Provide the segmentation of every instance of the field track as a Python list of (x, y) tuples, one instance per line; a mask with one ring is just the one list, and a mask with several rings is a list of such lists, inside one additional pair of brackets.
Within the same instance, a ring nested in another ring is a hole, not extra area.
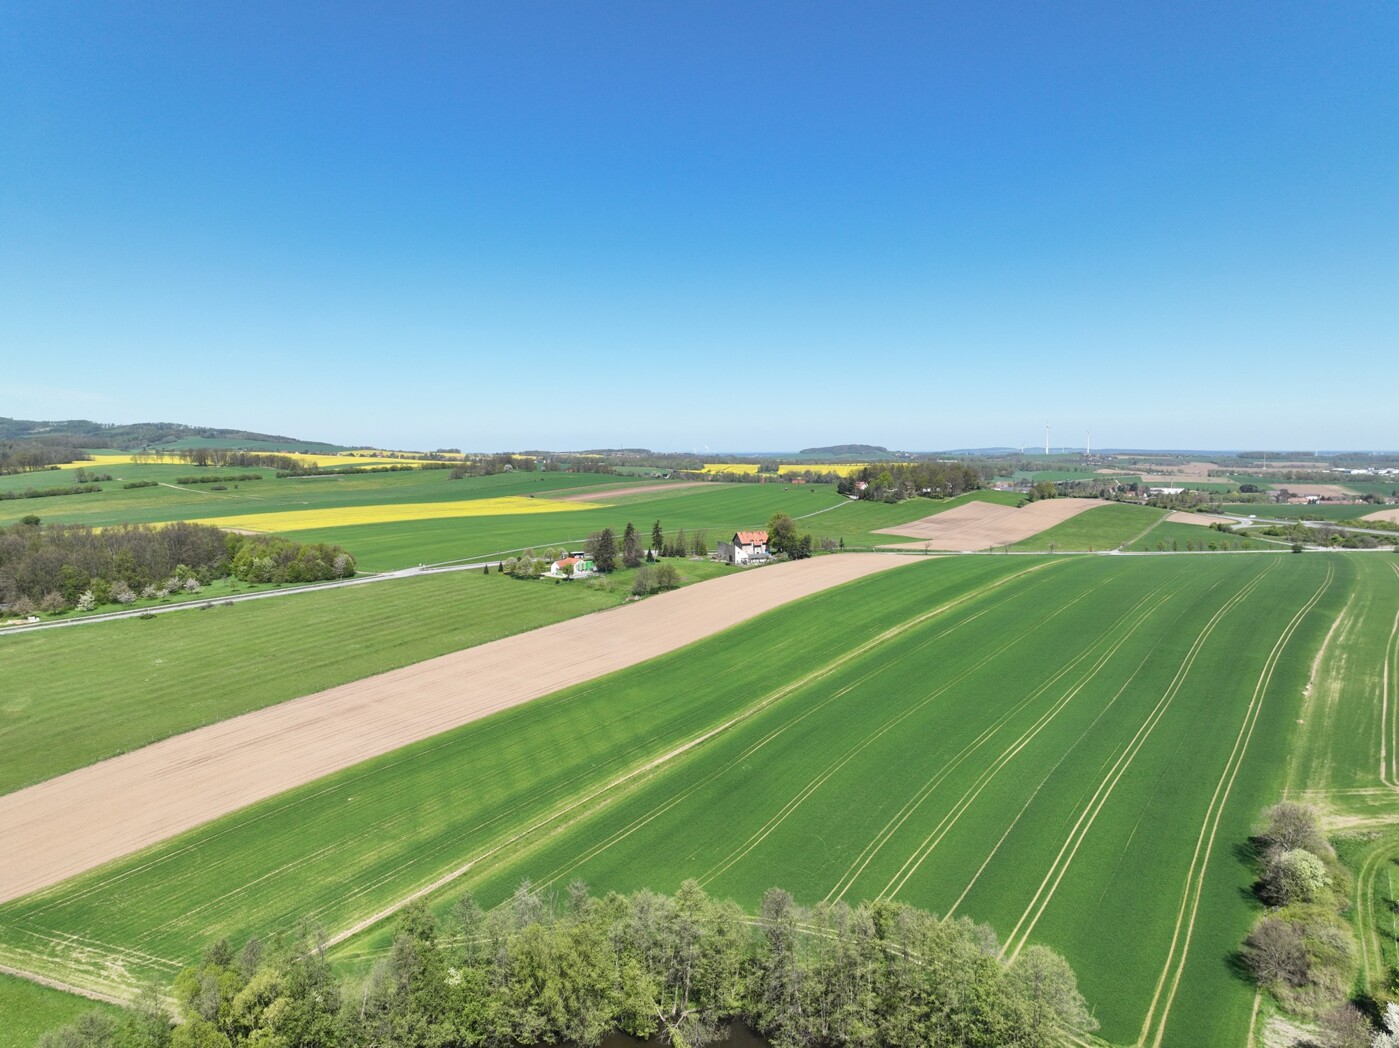
[(373, 757), (535, 698), (662, 655), (780, 605), (848, 581), (909, 563), (906, 558), (849, 554), (798, 561), (713, 580), (634, 604), (560, 623), (454, 653), (214, 724), (0, 797), (0, 834), (10, 855), (25, 859), (0, 866), (0, 902), (17, 898), (261, 800)]
[(971, 502), (913, 522), (877, 529), (877, 533), (913, 537), (921, 541), (887, 545), (888, 549), (910, 549), (973, 550), (1019, 542), (1088, 510), (1111, 503), (1097, 499), (1048, 499), (1019, 508), (984, 502)]

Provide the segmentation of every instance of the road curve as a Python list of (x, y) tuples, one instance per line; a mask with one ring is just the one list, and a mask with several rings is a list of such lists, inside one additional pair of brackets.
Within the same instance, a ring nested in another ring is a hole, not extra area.
[(0, 865), (0, 902), (20, 897), (307, 782), (504, 709), (678, 649), (780, 605), (852, 580), (914, 562), (915, 557), (850, 553), (785, 563), (727, 576), (446, 655), (197, 729), (0, 797), (0, 836), (7, 858)]

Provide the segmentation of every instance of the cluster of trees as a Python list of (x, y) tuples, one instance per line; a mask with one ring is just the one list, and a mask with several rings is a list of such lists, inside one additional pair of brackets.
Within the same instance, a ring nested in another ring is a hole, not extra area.
[(299, 460), (287, 454), (252, 452), (237, 449), (209, 447), (192, 447), (178, 449), (156, 450), (147, 449), (133, 452), (131, 458), (134, 463), (162, 463), (167, 461), (186, 464), (198, 467), (232, 468), (268, 468), (284, 470), (295, 470), (303, 467)]
[(73, 447), (37, 441), (0, 441), (0, 475), (6, 475), (54, 469), (61, 465), (80, 460), (89, 460), (91, 456)]
[(813, 548), (813, 538), (811, 534), (799, 532), (793, 519), (787, 514), (778, 512), (770, 518), (767, 527), (769, 552), (776, 557), (785, 557), (789, 559), (804, 559), (811, 556)]
[(341, 546), (325, 543), (303, 543), (272, 536), (235, 536), (229, 536), (228, 545), (231, 555), (229, 570), (234, 577), (249, 583), (293, 584), (352, 577), (356, 572), (356, 560)]
[[(1252, 842), (1260, 875), (1253, 890), (1268, 908), (1245, 940), (1240, 954), (1257, 981), (1289, 1012), (1310, 1018), (1321, 1017), (1338, 1031), (1354, 1026), (1348, 997), (1356, 974), (1356, 941), (1343, 913), (1350, 905), (1351, 879), (1323, 834), (1317, 812), (1308, 806), (1285, 801), (1266, 810)], [(1369, 1034), (1360, 1044), (1369, 1045)], [(1344, 1041), (1346, 1048), (1356, 1043)]]
[(507, 453), (497, 453), (476, 457), (456, 465), (452, 468), (451, 479), (459, 479), (472, 476), (487, 476), (505, 472), (530, 471), (535, 470), (535, 458)]
[(561, 898), (546, 897), (523, 886), (506, 903), (487, 913), (467, 896), (443, 925), (419, 902), (402, 912), (390, 954), (362, 981), (341, 980), (329, 967), (313, 935), (265, 947), (253, 939), (238, 952), (222, 941), (177, 976), (172, 990), (181, 1021), (174, 1029), (148, 1006), (123, 1023), (98, 1017), (45, 1036), (40, 1048), (372, 1048), (447, 1048), (568, 1042), (593, 1047), (614, 1030), (695, 1048), (721, 1039), (731, 1023), (744, 1022), (778, 1048), (825, 1046), (1044, 1048), (1078, 1042), (1095, 1027), (1068, 963), (1048, 949), (1031, 946), (1010, 965), (997, 959), (994, 933), (963, 918), (947, 921), (899, 903), (825, 904), (806, 910), (779, 888), (767, 892), (755, 919), (731, 902), (713, 900), (692, 880), (670, 897), (647, 891), (597, 898), (577, 883)]
[(0, 606), (14, 613), (57, 612), (72, 609), (89, 610), (102, 604), (129, 604), (140, 598), (160, 598), (178, 591), (193, 592), (213, 580), (233, 575), (248, 582), (302, 582), (353, 575), (354, 559), (339, 546), (298, 543), (275, 537), (234, 535), (212, 526), (179, 522), (160, 526), (128, 525), (95, 530), (83, 525), (42, 525), (38, 517), (28, 516), (18, 524), (0, 529)]
[(894, 502), (921, 495), (936, 498), (950, 497), (981, 488), (986, 480), (989, 468), (979, 469), (965, 462), (929, 460), (875, 464), (863, 466), (841, 478), (836, 489), (841, 493), (873, 501)]
[(634, 577), (631, 592), (633, 596), (642, 597), (657, 592), (678, 588), (682, 581), (679, 571), (673, 564), (661, 562), (653, 566), (645, 565), (641, 566)]
[(671, 536), (667, 537), (660, 521), (656, 520), (651, 531), (651, 542), (648, 548), (652, 560), (662, 557), (681, 558), (693, 556), (706, 557), (711, 552), (706, 530), (700, 530), (689, 536), (683, 528)]
[(28, 488), (22, 491), (8, 491), (0, 492), (0, 500), (8, 500), (50, 497), (83, 494), (99, 492), (103, 490), (97, 483), (84, 483), (68, 486), (40, 488)]

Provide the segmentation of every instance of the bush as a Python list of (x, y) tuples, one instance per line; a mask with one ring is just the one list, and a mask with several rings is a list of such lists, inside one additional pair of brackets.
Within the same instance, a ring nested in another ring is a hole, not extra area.
[(1272, 852), (1267, 858), (1259, 894), (1272, 904), (1278, 906), (1314, 902), (1323, 896), (1330, 884), (1330, 878), (1322, 860), (1304, 848)]

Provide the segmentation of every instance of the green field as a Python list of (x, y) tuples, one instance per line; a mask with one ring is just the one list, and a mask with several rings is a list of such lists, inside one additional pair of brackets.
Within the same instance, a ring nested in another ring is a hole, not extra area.
[(100, 1011), (115, 1015), (122, 1011), (113, 1006), (49, 988), (0, 973), (0, 1048), (33, 1048), (42, 1034), (72, 1021), (86, 1012)]
[(1112, 504), (1094, 507), (1013, 546), (1013, 550), (1042, 552), (1053, 549), (1059, 552), (1111, 550), (1134, 541), (1160, 523), (1166, 517), (1166, 511), (1155, 508), (1125, 504)]
[[(69, 628), (0, 636), (6, 684), (0, 703), (0, 794), (183, 731), (360, 678), (621, 603), (629, 593), (632, 572), (618, 571), (605, 591), (581, 581), (563, 584), (471, 572), (443, 573), (161, 615), (149, 620), (130, 618)], [(737, 570), (706, 561), (674, 561), (686, 582)]]
[[(891, 897), (992, 922), (1011, 952), (1031, 940), (1065, 952), (1110, 1041), (1192, 1045), (1241, 1042), (1253, 1002), (1253, 988), (1229, 973), (1228, 959), (1254, 916), (1244, 892), (1253, 874), (1236, 850), (1258, 810), (1281, 792), (1310, 667), (1335, 615), (1357, 595), (1397, 581), (1382, 557), (1309, 555), (1129, 558), (943, 558), (923, 560), (797, 603), (671, 655), (482, 721), (265, 802), (71, 882), (0, 907), (0, 961), (106, 987), (174, 971), (213, 937), (265, 932), (309, 915), (337, 933), (454, 870), (463, 872), (433, 898), (441, 906), (467, 886), (494, 903), (524, 878), (554, 888), (580, 877), (598, 889), (673, 888), (690, 875), (751, 908), (765, 888), (780, 882), (802, 899)], [(379, 925), (340, 946), (342, 963), (362, 963), (384, 947)]]

